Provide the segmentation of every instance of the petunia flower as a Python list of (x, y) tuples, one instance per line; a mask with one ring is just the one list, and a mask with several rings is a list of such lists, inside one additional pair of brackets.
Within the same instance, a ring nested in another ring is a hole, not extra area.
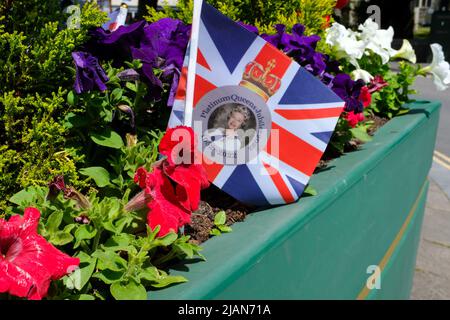
[(15, 296), (35, 300), (43, 299), (47, 294), (49, 286), (52, 280), (57, 280), (70, 273), (78, 266), (80, 262), (78, 258), (73, 258), (61, 252), (49, 243), (41, 236), (37, 232), (38, 223), (40, 218), (40, 212), (34, 208), (26, 208), (23, 217), (19, 215), (12, 216), (8, 221), (0, 218), (0, 293), (5, 292)]
[(168, 129), (165, 134), (161, 140), (159, 147), (159, 151), (162, 155), (166, 156), (168, 161), (171, 165), (180, 164), (193, 164), (195, 161), (195, 146), (196, 144), (194, 132), (191, 127), (181, 126), (176, 126), (178, 127)]
[(364, 108), (368, 107), (371, 103), (372, 101), (371, 94), (368, 87), (366, 86), (365, 86), (361, 88), (361, 90), (360, 94), (359, 99), (362, 103)]
[(431, 64), (428, 66), (419, 70), (419, 74), (425, 75), (428, 74), (432, 74), (434, 83), (437, 89), (437, 90), (441, 91), (445, 90), (449, 87), (450, 83), (450, 65), (445, 59), (444, 53), (441, 45), (434, 42), (431, 46), (433, 57)]
[(386, 64), (390, 59), (397, 52), (392, 47), (392, 43), (394, 35), (394, 31), (392, 27), (390, 27), (387, 29), (380, 29), (377, 23), (370, 18), (368, 18), (364, 23), (357, 28), (361, 31), (361, 40), (366, 43), (365, 49), (370, 49), (376, 54), (380, 56), (383, 64)]
[(333, 81), (332, 89), (339, 97), (345, 101), (345, 111), (349, 112), (360, 113), (363, 111), (363, 104), (360, 100), (360, 96), (361, 90), (365, 83), (361, 80), (353, 81), (349, 75), (341, 73), (336, 76)]
[(144, 191), (133, 198), (126, 206), (127, 210), (138, 210), (145, 200), (149, 209), (147, 218), (149, 226), (153, 229), (159, 225), (160, 229), (158, 236), (163, 236), (170, 232), (177, 232), (180, 227), (190, 222), (190, 212), (197, 210), (200, 202), (200, 191), (209, 186), (209, 182), (205, 170), (201, 164), (195, 163), (195, 137), (192, 128), (180, 126), (168, 130), (160, 142), (159, 152), (165, 156), (150, 172), (141, 167), (136, 172), (134, 180)]
[(418, 61), (417, 60), (415, 52), (411, 44), (408, 40), (404, 39), (403, 42), (402, 47), (397, 51), (395, 53), (392, 57), (392, 59), (404, 59), (414, 64)]
[(144, 27), (144, 35), (141, 41), (141, 50), (148, 52), (152, 52), (157, 58), (152, 66), (162, 70), (162, 77), (165, 82), (171, 82), (171, 88), (168, 101), (168, 106), (172, 106), (178, 84), (184, 57), (190, 36), (191, 27), (176, 19), (168, 18), (164, 18), (157, 21)]
[(78, 52), (73, 52), (72, 55), (76, 68), (76, 77), (74, 87), (75, 90), (78, 94), (90, 91), (96, 88), (102, 91), (107, 89), (105, 82), (109, 80), (105, 72), (98, 62), (98, 59), (89, 53), (80, 51)]
[(272, 35), (264, 34), (261, 37), (291, 57), (315, 76), (322, 76), (326, 68), (326, 56), (323, 54), (315, 50), (317, 43), (320, 39), (320, 37), (316, 35), (308, 36), (304, 35), (305, 28), (302, 24), (297, 24), (292, 27), (292, 34), (286, 33), (286, 26), (278, 23), (275, 27), (276, 33)]
[(106, 31), (101, 27), (91, 30), (89, 34), (91, 38), (86, 45), (86, 50), (90, 52), (95, 56), (105, 60), (113, 60), (115, 66), (121, 66), (124, 61), (131, 61), (131, 52), (132, 48), (139, 48), (144, 31), (145, 21), (139, 21), (127, 26), (120, 26), (115, 32)]
[(48, 184), (49, 190), (47, 197), (48, 201), (49, 200), (53, 201), (62, 190), (63, 193), (66, 188), (65, 184), (64, 177), (63, 175), (58, 175), (54, 177), (52, 181)]
[(358, 39), (356, 33), (342, 25), (336, 22), (334, 22), (330, 28), (326, 30), (326, 43), (333, 47), (336, 52), (338, 60), (343, 58), (348, 59), (351, 64), (358, 68), (359, 68), (358, 60), (363, 57), (366, 44), (364, 41)]
[(388, 82), (385, 81), (381, 75), (376, 75), (370, 82), (369, 86), (368, 84), (369, 93), (371, 93), (371, 94), (375, 92), (380, 91), (385, 87), (389, 85)]
[(71, 199), (75, 201), (78, 208), (87, 209), (91, 207), (89, 200), (82, 194), (70, 186), (66, 186), (63, 175), (59, 175), (54, 177), (52, 181), (48, 184), (49, 188), (49, 193), (48, 191), (47, 199), (51, 201), (55, 199), (59, 192), (63, 193), (65, 199)]
[(357, 126), (357, 124), (365, 120), (363, 113), (359, 113), (355, 114), (352, 110), (352, 112), (348, 112), (345, 118), (350, 126), (353, 128)]
[(163, 236), (170, 232), (174, 232), (177, 233), (180, 227), (190, 222), (190, 211), (182, 206), (179, 202), (176, 193), (176, 191), (170, 179), (165, 174), (162, 169), (163, 168), (155, 167), (151, 173), (141, 171), (140, 174), (145, 173), (145, 178), (144, 191), (152, 199), (146, 204), (150, 210), (147, 216), (147, 221), (149, 226), (154, 230), (159, 224), (160, 228), (158, 236)]
[(351, 76), (353, 80), (362, 80), (365, 82), (363, 83), (368, 83), (374, 78), (370, 73), (365, 70), (361, 69), (357, 69), (351, 72)]
[(269, 35), (267, 34), (262, 34), (261, 37), (268, 42), (274, 46), (278, 48), (283, 50), (287, 45), (289, 41), (289, 36), (286, 32), (285, 34), (286, 29), (285, 25), (281, 24), (276, 24), (274, 27), (277, 33)]

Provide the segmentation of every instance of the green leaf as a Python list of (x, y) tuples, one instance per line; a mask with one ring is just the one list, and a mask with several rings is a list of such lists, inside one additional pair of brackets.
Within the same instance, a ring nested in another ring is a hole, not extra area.
[(214, 230), (213, 228), (210, 232), (210, 235), (216, 236), (220, 236), (221, 234), (220, 230), (214, 228)]
[(97, 231), (93, 226), (89, 225), (81, 225), (75, 232), (75, 237), (76, 241), (74, 245), (74, 249), (80, 246), (82, 240), (88, 240), (94, 238), (97, 233)]
[(58, 231), (50, 235), (50, 239), (49, 240), (53, 245), (58, 246), (62, 246), (67, 244), (73, 241), (74, 237), (71, 234), (64, 231)]
[(126, 85), (127, 88), (134, 92), (137, 92), (137, 88), (135, 84), (130, 82), (127, 82)]
[(95, 297), (91, 295), (85, 294), (81, 294), (77, 296), (75, 296), (77, 297), (72, 300), (95, 300)]
[(99, 188), (100, 187), (104, 187), (108, 185), (110, 185), (110, 176), (108, 171), (102, 167), (87, 167), (89, 168), (84, 168), (79, 170), (80, 173), (93, 179)]
[(157, 268), (155, 267), (148, 267), (140, 272), (139, 274), (139, 278), (142, 280), (146, 280), (152, 282), (157, 281), (160, 276)]
[(355, 138), (365, 143), (371, 141), (372, 139), (373, 138), (369, 135), (368, 135), (366, 131), (360, 127), (356, 127), (351, 129), (350, 130), (354, 138)]
[(118, 103), (120, 100), (123, 94), (123, 89), (119, 88), (117, 88), (112, 91), (110, 97), (111, 95), (111, 101), (114, 103)]
[(75, 290), (73, 289), (80, 290), (81, 290), (80, 280), (81, 278), (81, 274), (80, 269), (75, 269), (73, 272), (65, 276), (62, 280), (64, 285), (70, 290)]
[(228, 233), (232, 231), (232, 228), (228, 226), (224, 225), (219, 225), (218, 228), (221, 232), (226, 233)]
[(126, 226), (131, 224), (133, 220), (133, 216), (126, 216), (122, 218), (121, 218), (113, 223), (113, 221), (109, 220), (107, 222), (103, 223), (104, 228), (107, 230), (116, 234), (120, 234)]
[(67, 129), (82, 127), (88, 126), (91, 121), (88, 117), (80, 115), (77, 115), (73, 113), (68, 113), (65, 117), (63, 123), (64, 127)]
[(24, 207), (29, 206), (35, 204), (40, 201), (44, 201), (46, 196), (47, 191), (48, 190), (43, 188), (31, 186), (24, 189), (13, 195), (9, 200), (11, 202), (21, 207)]
[(53, 213), (47, 218), (46, 228), (48, 232), (52, 233), (57, 231), (62, 221), (63, 217), (63, 212), (61, 211), (57, 211)]
[(50, 234), (50, 238), (49, 240), (53, 245), (58, 246), (62, 246), (67, 244), (73, 241), (74, 238), (71, 232), (77, 225), (78, 224), (69, 224), (64, 227), (64, 230), (55, 232), (55, 233)]
[(113, 297), (117, 300), (147, 300), (147, 293), (144, 286), (140, 284), (137, 284), (135, 281), (131, 280), (125, 284), (117, 282), (112, 284), (110, 288), (110, 291)]
[(175, 245), (176, 247), (177, 248), (185, 254), (188, 258), (192, 258), (194, 254), (194, 250), (193, 249), (189, 244), (190, 243), (179, 243)]
[(93, 134), (92, 133), (91, 138), (95, 143), (99, 145), (116, 149), (120, 149), (124, 144), (122, 139), (119, 134), (118, 134), (110, 129), (108, 129), (103, 132), (98, 134)]
[(112, 284), (116, 282), (120, 282), (123, 278), (125, 270), (118, 271), (114, 271), (107, 269), (106, 269), (93, 275), (93, 277), (97, 278), (104, 282), (106, 284)]
[(158, 288), (162, 288), (168, 286), (172, 284), (187, 282), (187, 279), (182, 276), (170, 276), (164, 275), (157, 279), (157, 282), (153, 283), (152, 284), (153, 287)]
[(224, 225), (226, 221), (226, 215), (225, 211), (221, 211), (216, 214), (214, 219), (214, 223), (216, 226), (220, 225)]
[(77, 101), (77, 97), (73, 91), (70, 91), (67, 96), (67, 103), (72, 106), (75, 106)]
[(317, 194), (317, 193), (316, 189), (309, 185), (305, 188), (304, 193), (305, 195), (314, 196), (318, 195)]
[(97, 259), (83, 252), (80, 252), (76, 257), (80, 258), (80, 270), (81, 274), (80, 285), (80, 290), (88, 283), (95, 269), (97, 263)]
[(120, 250), (124, 250), (130, 246), (132, 239), (133, 241), (133, 236), (129, 234), (118, 234), (120, 235), (115, 235), (108, 239), (104, 245), (108, 250), (118, 251)]
[(109, 269), (113, 271), (122, 271), (127, 270), (128, 265), (127, 261), (119, 256), (119, 254), (111, 250), (104, 251), (100, 250), (96, 250), (92, 255), (94, 257), (98, 258), (98, 269), (100, 270)]
[(176, 240), (178, 236), (176, 233), (172, 232), (169, 233), (163, 237), (155, 239), (152, 243), (152, 247), (161, 246), (168, 246), (170, 245)]

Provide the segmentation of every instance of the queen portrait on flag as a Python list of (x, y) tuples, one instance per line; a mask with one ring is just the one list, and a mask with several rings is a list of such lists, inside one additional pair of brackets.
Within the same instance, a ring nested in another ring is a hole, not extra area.
[(216, 110), (211, 116), (208, 126), (208, 132), (204, 135), (203, 140), (206, 145), (213, 144), (216, 150), (231, 152), (237, 151), (244, 147), (248, 142), (246, 144), (245, 137), (248, 135), (244, 134), (246, 130), (251, 130), (254, 125), (254, 117), (246, 106), (239, 104), (226, 104)]

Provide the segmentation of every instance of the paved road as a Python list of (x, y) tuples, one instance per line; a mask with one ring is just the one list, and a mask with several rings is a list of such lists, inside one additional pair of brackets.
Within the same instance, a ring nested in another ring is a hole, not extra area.
[(442, 92), (436, 91), (431, 79), (418, 78), (415, 87), (420, 93), (416, 99), (438, 100), (442, 102), (440, 121), (433, 164), (430, 174), (430, 188), (427, 201), (423, 226), (417, 260), (413, 287), (410, 299), (450, 299), (450, 89)]
[(432, 78), (426, 78), (420, 77), (416, 80), (415, 89), (420, 93), (417, 95), (417, 99), (435, 100), (439, 100), (442, 102), (442, 106), (440, 118), (440, 122), (437, 141), (436, 149), (442, 153), (450, 156), (450, 88), (445, 91), (437, 91), (431, 79)]

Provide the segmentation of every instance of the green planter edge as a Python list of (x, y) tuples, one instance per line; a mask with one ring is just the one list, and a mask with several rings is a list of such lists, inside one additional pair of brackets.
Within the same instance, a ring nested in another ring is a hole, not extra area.
[[(361, 150), (347, 154), (331, 162), (327, 169), (312, 176), (311, 185), (319, 192), (315, 197), (303, 197), (296, 203), (257, 212), (249, 215), (245, 221), (233, 225), (233, 232), (212, 238), (203, 244), (206, 261), (187, 262), (173, 267), (169, 272), (173, 275), (184, 275), (189, 281), (167, 288), (148, 292), (148, 299), (181, 300), (214, 299), (408, 299), (411, 290), (417, 252), (428, 187), (427, 175), (431, 167), (439, 119), (440, 102), (418, 101), (409, 105), (410, 112), (403, 116), (394, 118), (377, 131), (372, 141), (363, 145)], [(366, 283), (376, 267), (381, 272), (379, 280), (370, 290)]]

